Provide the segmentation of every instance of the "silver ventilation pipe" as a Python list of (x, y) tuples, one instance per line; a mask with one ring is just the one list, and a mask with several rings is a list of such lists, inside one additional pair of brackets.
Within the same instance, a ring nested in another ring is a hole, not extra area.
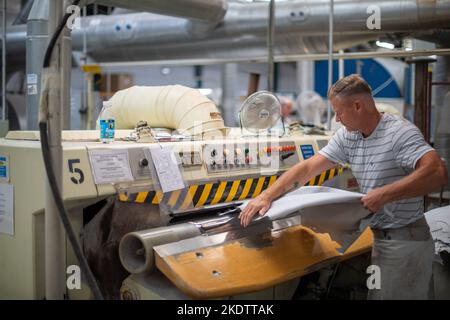
[[(265, 40), (268, 22), (267, 3), (254, 3), (250, 4), (230, 3), (223, 22), (210, 32), (198, 32), (189, 20), (173, 18), (156, 19), (149, 14), (135, 14), (107, 17), (100, 19), (93, 17), (84, 24), (90, 30), (88, 39), (89, 55), (98, 61), (122, 61), (153, 60), (198, 57), (214, 58), (230, 56), (230, 49), (240, 48), (232, 53), (237, 56), (252, 56), (261, 48), (266, 48)], [(418, 30), (426, 30), (448, 24), (450, 20), (450, 0), (437, 2), (410, 1), (412, 0), (394, 1), (335, 1), (334, 6), (336, 49), (343, 48), (339, 44), (339, 40), (348, 44), (354, 45), (387, 33), (397, 32), (408, 33)], [(326, 48), (321, 52), (327, 52), (328, 44), (321, 39), (328, 35), (329, 0), (325, 1), (289, 1), (277, 3), (275, 17), (276, 39), (274, 45), (275, 54), (285, 54), (307, 52), (318, 52), (317, 47)], [(375, 4), (381, 8), (382, 22), (380, 30), (368, 30), (367, 25), (367, 6)], [(76, 31), (74, 37), (74, 48), (79, 47)]]
[[(107, 16), (96, 16), (82, 19), (82, 26), (87, 31), (89, 55), (99, 62), (202, 58), (241, 57), (262, 56), (266, 54), (266, 45), (265, 40), (268, 22), (267, 11), (267, 3), (254, 3), (250, 4), (230, 3), (223, 21), (209, 32), (190, 20), (167, 17), (155, 18), (153, 14), (142, 13)], [(377, 38), (379, 35), (398, 32), (405, 35), (420, 32), (428, 32), (433, 28), (440, 28), (450, 24), (450, 0), (432, 1), (409, 0), (371, 1), (359, 1), (355, 2), (336, 0), (334, 4), (334, 16), (336, 22), (334, 28), (336, 50)], [(276, 20), (276, 39), (273, 54), (288, 54), (326, 52), (328, 47), (326, 39), (328, 32), (329, 1), (318, 0), (316, 1), (288, 1), (277, 3)], [(21, 28), (14, 28), (15, 36), (8, 36), (9, 42), (8, 53), (13, 57), (19, 57), (25, 51), (24, 38), (20, 37)], [(377, 5), (381, 11), (381, 29), (369, 30), (365, 22), (369, 16), (366, 11), (369, 5)], [(73, 30), (73, 50), (81, 50), (83, 30)]]
[(90, 1), (100, 4), (119, 7), (139, 11), (146, 11), (164, 15), (198, 20), (210, 23), (217, 23), (221, 21), (225, 15), (228, 5), (226, 0), (168, 0), (170, 1), (152, 0), (96, 0), (94, 1)]

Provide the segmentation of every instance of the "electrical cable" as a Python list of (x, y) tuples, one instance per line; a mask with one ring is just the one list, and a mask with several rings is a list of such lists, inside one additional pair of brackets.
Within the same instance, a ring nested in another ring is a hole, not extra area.
[[(48, 180), (59, 214), (60, 218), (75, 254), (80, 264), (80, 269), (85, 276), (88, 284), (96, 300), (102, 300), (104, 299), (99, 287), (79, 244), (71, 223), (61, 195), (53, 168), (54, 168), (51, 157), (48, 136), (47, 120), (48, 116), (47, 96), (49, 80), (46, 74), (49, 68), (53, 50), (62, 31), (71, 15), (70, 13), (66, 13), (57, 28), (50, 41), (46, 51), (43, 66), (43, 81), (42, 94), (40, 102), (40, 116), (39, 125), (41, 146), (43, 158)], [(81, 0), (75, 0), (72, 5), (78, 5)]]

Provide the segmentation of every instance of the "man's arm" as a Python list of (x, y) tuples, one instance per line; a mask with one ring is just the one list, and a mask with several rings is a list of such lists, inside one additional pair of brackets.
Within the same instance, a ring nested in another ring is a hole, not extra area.
[(276, 182), (257, 197), (248, 203), (239, 216), (242, 226), (246, 227), (251, 221), (254, 215), (258, 213), (262, 216), (265, 214), (270, 207), (271, 202), (290, 190), (297, 185), (303, 186), (308, 181), (317, 175), (335, 166), (335, 164), (320, 154), (316, 154), (316, 155), (307, 160), (298, 163), (283, 174)]
[(415, 170), (409, 175), (391, 184), (386, 185), (380, 188), (374, 189), (365, 195), (361, 200), (363, 206), (372, 212), (377, 212), (386, 204), (394, 201), (421, 196), (423, 196), (440, 188), (448, 183), (448, 176), (446, 167), (436, 151), (430, 151), (420, 158), (417, 162)]

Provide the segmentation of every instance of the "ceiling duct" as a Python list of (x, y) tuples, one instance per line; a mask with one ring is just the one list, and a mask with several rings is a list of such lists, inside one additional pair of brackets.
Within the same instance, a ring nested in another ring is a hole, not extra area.
[[(201, 28), (202, 22), (174, 17), (158, 16), (148, 13), (138, 13), (108, 16), (94, 16), (82, 19), (82, 28), (73, 30), (73, 50), (82, 51), (83, 34), (87, 34), (87, 43), (88, 55), (99, 62), (157, 60), (200, 58), (248, 58), (266, 55), (266, 34), (268, 22), (268, 10), (267, 3), (238, 3), (230, 2), (222, 22), (210, 29)], [(345, 48), (374, 39), (386, 33), (398, 33), (403, 36), (413, 34), (428, 33), (433, 29), (441, 29), (450, 28), (450, 0), (432, 1), (409, 0), (397, 1), (342, 1), (336, 0), (334, 6), (334, 19), (335, 49)], [(326, 52), (327, 46), (329, 0), (317, 0), (313, 1), (287, 1), (276, 3), (276, 19), (275, 55)], [(25, 29), (21, 26), (16, 26), (8, 32), (8, 52), (11, 59), (20, 58), (25, 51)], [(372, 30), (367, 27), (367, 20), (370, 15), (366, 11), (371, 5), (380, 8), (381, 28)], [(168, 3), (173, 1), (148, 1), (148, 4), (155, 2)]]
[(227, 10), (227, 0), (168, 0), (170, 1), (152, 0), (96, 0), (93, 2), (100, 4), (119, 7), (139, 11), (147, 11), (163, 15), (198, 20), (211, 23), (217, 23), (222, 20)]

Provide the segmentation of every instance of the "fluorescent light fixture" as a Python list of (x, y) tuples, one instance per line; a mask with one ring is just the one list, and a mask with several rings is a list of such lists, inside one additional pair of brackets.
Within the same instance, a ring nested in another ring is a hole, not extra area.
[(202, 88), (197, 90), (201, 91), (199, 92), (206, 96), (211, 94), (213, 91), (212, 89), (208, 88)]
[(395, 45), (387, 42), (377, 41), (376, 41), (376, 45), (383, 48), (390, 49), (394, 49)]

